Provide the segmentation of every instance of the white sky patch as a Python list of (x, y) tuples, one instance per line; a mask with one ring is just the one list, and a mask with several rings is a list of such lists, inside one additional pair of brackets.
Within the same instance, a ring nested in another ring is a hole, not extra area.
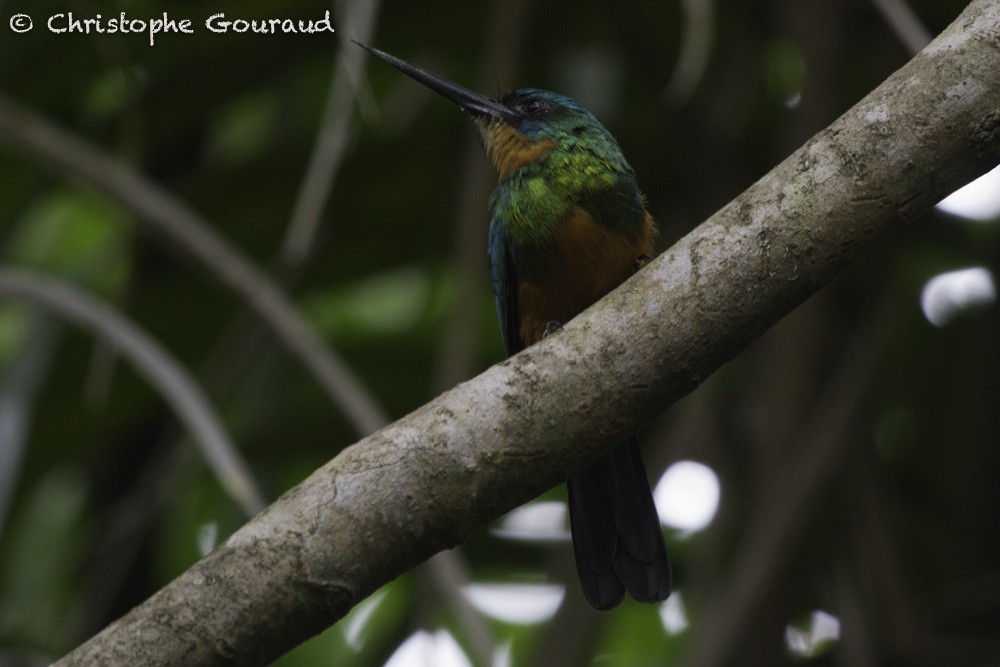
[(996, 303), (996, 288), (992, 274), (986, 268), (975, 267), (941, 274), (930, 279), (923, 288), (920, 301), (923, 312), (927, 320), (937, 327), (943, 327), (960, 314), (969, 309), (986, 307)]
[(478, 583), (462, 586), (462, 592), (474, 607), (483, 614), (504, 622), (523, 625), (530, 625), (547, 621), (553, 617), (561, 604), (565, 594), (565, 588), (557, 584), (487, 584)]
[(819, 655), (833, 642), (837, 641), (840, 636), (840, 620), (823, 610), (814, 610), (810, 616), (808, 627), (802, 628), (791, 625), (786, 627), (785, 639), (788, 650), (795, 655), (805, 657), (813, 657)]
[(993, 221), (1000, 217), (1000, 165), (989, 172), (953, 193), (937, 204), (937, 208), (950, 214), (972, 220), (981, 221)]
[(418, 630), (403, 642), (396, 650), (385, 664), (385, 667), (472, 667), (472, 663), (462, 650), (452, 635), (444, 630), (438, 630), (432, 634), (424, 630)]
[(720, 484), (717, 476), (712, 469), (705, 465), (697, 462), (684, 460), (676, 462), (667, 469), (657, 484), (654, 491), (654, 499), (661, 522), (667, 526), (692, 534), (706, 528), (717, 513), (720, 497)]
[(667, 633), (672, 636), (680, 634), (689, 627), (689, 623), (686, 610), (681, 592), (675, 590), (667, 600), (659, 606), (659, 612), (662, 624)]
[(566, 524), (567, 507), (565, 503), (556, 501), (540, 501), (531, 503), (510, 512), (502, 520), (498, 527), (494, 528), (492, 532), (496, 535), (503, 538), (530, 541), (567, 541), (570, 537)]

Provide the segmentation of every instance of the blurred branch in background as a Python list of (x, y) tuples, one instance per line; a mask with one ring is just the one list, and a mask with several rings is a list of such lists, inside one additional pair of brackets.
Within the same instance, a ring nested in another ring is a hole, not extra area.
[(85, 183), (117, 201), (197, 261), (206, 271), (240, 296), (272, 329), (322, 385), (335, 403), (353, 423), (359, 433), (371, 432), (386, 422), (386, 418), (366, 389), (336, 355), (312, 330), (289, 300), (260, 270), (212, 231), (211, 225), (165, 192), (118, 162), (79, 139), (55, 127), (0, 95), (0, 143), (20, 152), (62, 175)]
[[(307, 266), (316, 249), (316, 241), (330, 197), (347, 150), (354, 124), (355, 106), (364, 106), (363, 87), (358, 83), (363, 77), (363, 54), (344, 35), (351, 35), (361, 41), (368, 41), (373, 31), (380, 5), (378, 1), (341, 0), (335, 8), (338, 19), (339, 46), (334, 56), (324, 109), (312, 148), (312, 153), (301, 182), (281, 245), (271, 259), (274, 283), (287, 288)], [(235, 386), (238, 374), (257, 356), (266, 340), (264, 326), (267, 322), (254, 317), (251, 309), (239, 312), (220, 337), (202, 372), (220, 393), (228, 392)], [(383, 406), (349, 374), (345, 378), (355, 385), (350, 391), (364, 398), (353, 421), (360, 436), (386, 424), (389, 418)], [(337, 396), (331, 393), (334, 404), (338, 404)]]
[(248, 516), (253, 516), (267, 505), (246, 463), (235, 448), (196, 382), (159, 344), (116, 312), (83, 292), (65, 283), (19, 271), (0, 269), (0, 298), (16, 299), (47, 310), (91, 332), (130, 360), (142, 376), (159, 391), (188, 429), (221, 484)]
[[(488, 225), (486, 203), (496, 178), (494, 170), (485, 157), (479, 138), (470, 134), (464, 143), (461, 153), (461, 178), (457, 185), (452, 257), (457, 287), (455, 298), (444, 325), (436, 359), (434, 385), (437, 390), (442, 391), (467, 378), (474, 370), (478, 342), (477, 331), (480, 320), (472, 315), (478, 311), (487, 281), (486, 242)], [(475, 89), (489, 91), (499, 82), (515, 80), (519, 67), (519, 51), (528, 11), (528, 3), (524, 0), (505, 1), (497, 0), (492, 6), (489, 35), (485, 41), (483, 64), (477, 76)]]
[(705, 75), (715, 39), (715, 0), (682, 0), (680, 4), (683, 14), (683, 20), (681, 28), (681, 47), (675, 67), (663, 92), (664, 100), (673, 108), (682, 107), (689, 99)]
[(58, 338), (55, 324), (49, 319), (30, 312), (24, 323), (24, 335), (22, 340), (31, 344), (21, 345), (14, 357), (5, 363), (0, 378), (0, 536), (3, 535), (9, 509), (28, 436), (33, 404), (43, 383), (43, 378), (52, 361), (51, 354)]
[(932, 35), (926, 28), (906, 0), (871, 0), (896, 35), (911, 54), (916, 54), (931, 41)]
[(354, 120), (354, 108), (362, 99), (355, 93), (361, 88), (356, 84), (363, 77), (364, 55), (349, 39), (369, 43), (380, 5), (378, 1), (354, 0), (340, 3), (345, 9), (337, 14), (341, 22), (338, 26), (339, 41), (322, 121), (309, 163), (294, 205), (292, 216), (276, 261), (282, 272), (293, 270), (305, 261), (313, 246), (334, 183), (348, 145), (349, 134)]

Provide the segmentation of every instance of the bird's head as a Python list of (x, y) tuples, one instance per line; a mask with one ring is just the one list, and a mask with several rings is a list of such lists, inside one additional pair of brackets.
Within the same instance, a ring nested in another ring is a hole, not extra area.
[(571, 98), (550, 91), (528, 88), (524, 88), (507, 93), (497, 100), (482, 95), (377, 49), (355, 42), (370, 53), (455, 103), (473, 117), (488, 153), (498, 170), (501, 180), (521, 166), (532, 163), (556, 147), (589, 146), (613, 156), (621, 155), (617, 144), (611, 135), (589, 111)]

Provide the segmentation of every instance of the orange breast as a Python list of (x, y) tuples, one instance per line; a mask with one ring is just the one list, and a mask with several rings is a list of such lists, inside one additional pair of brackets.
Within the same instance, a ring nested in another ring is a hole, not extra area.
[(520, 281), (518, 299), (520, 333), (527, 346), (541, 339), (548, 323), (554, 320), (564, 324), (624, 281), (635, 271), (636, 261), (641, 255), (652, 255), (655, 225), (647, 212), (639, 234), (633, 241), (597, 222), (583, 209), (574, 206), (573, 213), (556, 229), (553, 247), (558, 249), (547, 263), (543, 277), (537, 282)]

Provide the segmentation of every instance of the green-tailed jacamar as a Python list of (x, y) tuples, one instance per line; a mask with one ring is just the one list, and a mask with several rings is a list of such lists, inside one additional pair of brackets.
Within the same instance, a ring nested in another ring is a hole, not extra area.
[[(488, 203), (491, 214), (488, 250), (491, 263), (493, 291), (506, 350), (510, 356), (541, 339), (550, 328), (571, 319), (634, 273), (652, 254), (656, 227), (646, 208), (634, 174), (614, 138), (592, 114), (574, 100), (549, 91), (526, 88), (508, 93), (498, 100), (492, 100), (369, 46), (358, 45), (456, 104), (472, 116), (489, 156), (499, 172), (499, 183)], [(638, 601), (659, 602), (670, 594), (670, 567), (660, 525), (637, 442), (634, 435), (609, 455), (572, 476), (568, 482), (569, 510), (577, 568), (586, 599), (598, 610), (613, 609), (623, 598), (626, 590)]]

